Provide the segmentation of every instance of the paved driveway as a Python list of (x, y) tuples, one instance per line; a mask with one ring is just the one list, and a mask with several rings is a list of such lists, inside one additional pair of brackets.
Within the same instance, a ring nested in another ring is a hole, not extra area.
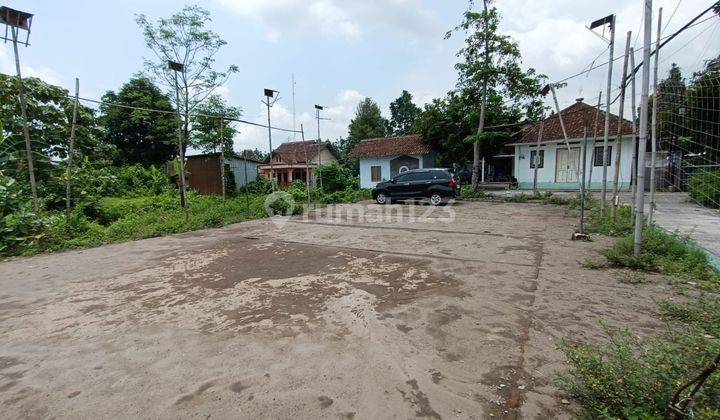
[(346, 205), (312, 219), (294, 219), (280, 228), (267, 219), (210, 230), (0, 263), (0, 409), (3, 418), (419, 418), (530, 418), (569, 417), (568, 407), (552, 383), (555, 372), (567, 366), (555, 343), (564, 336), (575, 342), (600, 338), (597, 317), (646, 333), (656, 326), (653, 301), (667, 289), (661, 282), (637, 286), (619, 284), (613, 272), (585, 270), (577, 263), (609, 244), (604, 238), (588, 243), (569, 241), (575, 219), (567, 217), (565, 208), (539, 204), (461, 203), (440, 208), (409, 205)]

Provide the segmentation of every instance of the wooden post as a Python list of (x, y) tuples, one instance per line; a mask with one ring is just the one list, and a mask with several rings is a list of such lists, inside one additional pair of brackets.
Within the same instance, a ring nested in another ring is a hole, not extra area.
[[(563, 134), (567, 151), (568, 151), (568, 159), (570, 159), (571, 153), (571, 148), (569, 143), (566, 129), (564, 123), (557, 98), (554, 86), (550, 84), (550, 89), (552, 93), (559, 120)], [(583, 180), (580, 177), (580, 169), (579, 167), (580, 163), (578, 160), (578, 167), (573, 166), (573, 169), (578, 179), (578, 185), (581, 189)]]
[(180, 193), (181, 205), (183, 209), (185, 221), (188, 221), (188, 206), (186, 194), (186, 189), (184, 163), (183, 131), (180, 107), (179, 87), (177, 77), (177, 71), (174, 72), (176, 92), (176, 100), (178, 123), (178, 136), (179, 158), (180, 160), (179, 165)]
[(651, 147), (651, 161), (650, 184), (650, 203), (648, 217), (648, 223), (652, 225), (655, 206), (655, 184), (656, 180), (655, 169), (658, 137), (657, 134), (657, 109), (659, 105), (658, 92), (658, 64), (660, 48), (658, 47), (660, 43), (662, 22), (662, 13), (663, 9), (661, 6), (658, 12), (657, 35), (656, 47), (653, 72), (653, 99), (652, 120), (651, 124), (652, 128)]
[(224, 157), (225, 159), (224, 150), (223, 132), (224, 128), (223, 125), (224, 119), (222, 115), (220, 118), (220, 165), (221, 181), (222, 187), (221, 185), (222, 197), (224, 201), (226, 197), (226, 179), (224, 164)]
[(538, 136), (537, 139), (537, 145), (536, 150), (535, 161), (533, 162), (534, 168), (533, 190), (535, 195), (540, 194), (537, 187), (538, 173), (538, 167), (540, 151), (544, 127), (544, 118), (540, 123)]
[[(637, 110), (635, 101), (636, 99), (636, 78), (634, 73), (631, 80), (631, 110), (633, 134), (631, 148), (632, 152), (631, 167), (631, 178), (632, 214), (635, 214), (635, 197), (637, 189)], [(630, 47), (630, 68), (635, 69), (634, 48)]]
[(11, 27), (10, 28), (12, 34), (18, 85), (18, 92), (23, 126), (23, 130), (29, 174), (33, 204), (35, 212), (39, 212), (39, 207), (34, 169), (30, 139), (27, 120), (26, 101), (24, 93), (24, 89), (21, 72), (17, 43), (17, 39), (19, 28)]
[(594, 127), (593, 139), (591, 149), (592, 153), (591, 158), (592, 162), (589, 169), (588, 174), (587, 193), (589, 196), (591, 192), (592, 176), (595, 159), (595, 147), (597, 139), (598, 124), (599, 118), (600, 109), (602, 97), (602, 91), (600, 91), (598, 98), (598, 102), (596, 112)]
[(66, 215), (68, 222), (70, 222), (72, 206), (71, 205), (71, 187), (73, 168), (73, 162), (74, 146), (77, 116), (77, 112), (79, 97), (79, 79), (75, 78), (75, 96), (73, 106), (72, 119), (70, 133), (69, 145), (67, 163), (66, 197)]
[(611, 210), (611, 216), (612, 224), (616, 222), (617, 210), (619, 203), (619, 181), (621, 162), (621, 156), (623, 129), (625, 97), (625, 93), (627, 81), (627, 73), (630, 51), (630, 47), (632, 32), (628, 30), (627, 35), (624, 60), (619, 104), (618, 123), (618, 128), (615, 146), (615, 159), (614, 166), (613, 189), (613, 200)]
[(609, 123), (611, 100), (612, 74), (613, 66), (614, 62), (613, 57), (614, 52), (615, 24), (616, 17), (612, 15), (610, 26), (610, 36), (609, 51), (608, 70), (606, 90), (606, 103), (604, 127), (603, 152), (603, 170), (601, 190), (600, 216), (603, 220), (605, 216), (607, 182), (607, 169), (609, 132), (610, 130)]

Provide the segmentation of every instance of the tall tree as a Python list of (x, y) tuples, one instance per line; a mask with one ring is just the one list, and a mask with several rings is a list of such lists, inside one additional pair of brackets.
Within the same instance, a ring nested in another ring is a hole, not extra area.
[(407, 90), (403, 90), (401, 95), (394, 101), (390, 103), (390, 107), (391, 117), (389, 126), (393, 135), (402, 135), (411, 134), (414, 122), (422, 110), (412, 102), (412, 96)]
[[(485, 137), (484, 131), (487, 101), (490, 96), (497, 94), (507, 100), (514, 102), (516, 107), (524, 107), (528, 117), (535, 118), (543, 110), (539, 95), (545, 76), (537, 74), (533, 68), (525, 70), (521, 68), (521, 55), (518, 45), (508, 36), (499, 33), (500, 16), (493, 4), (493, 0), (483, 0), (483, 11), (477, 12), (473, 10), (474, 1), (470, 0), (468, 9), (464, 14), (461, 23), (445, 35), (447, 39), (455, 32), (463, 32), (465, 36), (465, 45), (457, 54), (462, 60), (455, 66), (459, 74), (458, 88), (469, 91), (478, 96), (478, 102), (480, 110), (477, 131), (470, 140), (473, 142), (473, 174), (472, 183), (475, 188), (479, 183), (480, 161), (480, 143)], [(491, 137), (496, 133), (490, 133)]]
[[(341, 156), (347, 156), (357, 144), (361, 140), (370, 138), (383, 137), (387, 135), (389, 122), (381, 115), (381, 110), (377, 103), (370, 98), (365, 98), (357, 106), (354, 118), (351, 121), (348, 128), (348, 137), (344, 139), (340, 139), (339, 147)], [(346, 168), (354, 174), (358, 174), (358, 168), (357, 161), (353, 159), (346, 159)]]
[[(184, 6), (181, 11), (166, 19), (160, 17), (154, 24), (144, 14), (136, 15), (136, 21), (143, 33), (147, 47), (151, 49), (155, 56), (153, 60), (145, 59), (145, 65), (148, 71), (168, 88), (171, 98), (175, 100), (176, 76), (180, 94), (179, 103), (176, 104), (182, 116), (184, 140), (189, 140), (190, 114), (220, 86), (226, 82), (230, 75), (238, 71), (237, 66), (231, 65), (220, 71), (213, 69), (216, 55), (226, 43), (219, 35), (205, 27), (211, 21), (210, 12), (198, 6)], [(168, 60), (182, 64), (184, 70), (176, 72), (168, 68)]]
[(217, 152), (222, 149), (224, 153), (229, 154), (233, 152), (233, 140), (237, 130), (235, 126), (235, 122), (222, 119), (222, 130), (221, 127), (221, 117), (235, 119), (241, 117), (241, 109), (228, 105), (219, 95), (211, 95), (206, 102), (196, 108), (196, 114), (192, 119), (192, 134), (190, 144), (206, 153)]
[[(99, 120), (106, 133), (107, 141), (115, 146), (118, 152), (113, 162), (118, 165), (123, 165), (139, 163), (145, 166), (163, 163), (173, 158), (177, 151), (177, 118), (170, 100), (148, 77), (141, 75), (135, 75), (120, 88), (118, 92), (108, 91), (102, 98), (104, 102), (132, 107), (136, 109), (103, 104), (99, 107), (101, 114)], [(152, 112), (145, 109), (156, 109), (167, 113)]]
[[(39, 184), (51, 178), (53, 171), (57, 166), (55, 162), (65, 162), (69, 148), (69, 131), (73, 102), (68, 96), (68, 91), (59, 87), (51, 85), (37, 78), (23, 78), (27, 106), (28, 126), (34, 158), (36, 176)], [(27, 169), (19, 103), (17, 100), (18, 90), (17, 77), (0, 74), (0, 116), (2, 131), (0, 146), (0, 170), (6, 174), (19, 180), (27, 179)], [(100, 131), (97, 125), (93, 110), (81, 105), (78, 109), (74, 155), (74, 160), (79, 162), (85, 157), (102, 160), (112, 152), (100, 142)]]
[(377, 103), (370, 98), (365, 98), (357, 106), (354, 118), (351, 121), (348, 128), (348, 140), (352, 147), (360, 141), (364, 139), (387, 136), (388, 132), (388, 122), (381, 114), (381, 110)]

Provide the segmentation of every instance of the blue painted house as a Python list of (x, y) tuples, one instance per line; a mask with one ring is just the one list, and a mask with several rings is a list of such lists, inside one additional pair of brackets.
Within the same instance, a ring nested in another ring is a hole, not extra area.
[(374, 188), (377, 183), (388, 180), (407, 170), (434, 167), (436, 154), (430, 145), (422, 142), (419, 134), (402, 136), (366, 139), (359, 142), (350, 154), (350, 157), (359, 159), (360, 179), (361, 188)]

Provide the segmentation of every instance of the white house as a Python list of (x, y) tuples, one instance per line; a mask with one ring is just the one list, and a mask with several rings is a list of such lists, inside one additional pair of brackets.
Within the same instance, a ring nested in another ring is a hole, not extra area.
[[(539, 149), (537, 184), (539, 189), (577, 189), (579, 175), (582, 171), (581, 158), (582, 154), (583, 127), (587, 125), (588, 131), (585, 180), (586, 186), (590, 180), (592, 189), (600, 189), (602, 184), (604, 113), (600, 111), (597, 122), (598, 138), (593, 140), (596, 114), (596, 108), (579, 101), (561, 111), (570, 144), (569, 152), (565, 142), (558, 115), (554, 114), (542, 122), (542, 138)], [(519, 189), (532, 189), (534, 180), (534, 168), (533, 164), (538, 148), (537, 143), (541, 125), (537, 123), (524, 132), (520, 138), (510, 145), (514, 146), (514, 174), (519, 184)], [(620, 189), (630, 188), (632, 154), (633, 132), (631, 121), (623, 120), (620, 147)], [(611, 113), (608, 149), (607, 187), (611, 189), (617, 161), (616, 153), (619, 118)]]
[(398, 174), (411, 169), (416, 169), (434, 167), (436, 155), (429, 144), (423, 143), (419, 135), (409, 135), (405, 136), (365, 139), (359, 142), (350, 154), (351, 157), (359, 159), (360, 179), (361, 188), (373, 188), (379, 182), (391, 179)]

